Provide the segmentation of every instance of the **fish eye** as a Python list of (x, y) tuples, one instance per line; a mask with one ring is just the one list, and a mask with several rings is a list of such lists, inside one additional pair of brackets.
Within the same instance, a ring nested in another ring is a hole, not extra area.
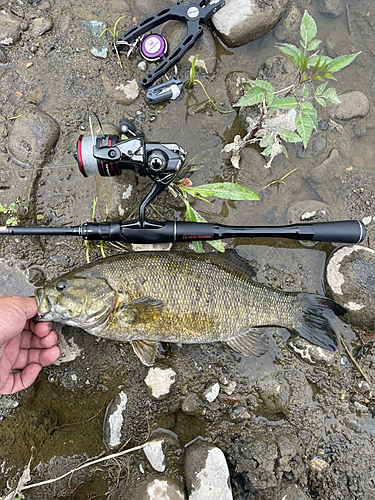
[(56, 290), (60, 292), (64, 291), (67, 287), (67, 283), (64, 281), (59, 281), (56, 285)]

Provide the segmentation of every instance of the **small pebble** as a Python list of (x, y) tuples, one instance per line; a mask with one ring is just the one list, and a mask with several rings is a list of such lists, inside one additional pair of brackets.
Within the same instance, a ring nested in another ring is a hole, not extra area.
[(324, 131), (328, 129), (328, 122), (324, 120), (320, 120), (318, 123), (318, 126), (319, 130)]

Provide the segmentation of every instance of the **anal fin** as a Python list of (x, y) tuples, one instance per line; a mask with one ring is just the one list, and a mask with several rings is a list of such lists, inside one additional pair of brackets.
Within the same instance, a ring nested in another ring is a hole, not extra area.
[(233, 350), (242, 355), (249, 356), (254, 356), (258, 357), (262, 355), (268, 351), (269, 347), (269, 339), (266, 333), (260, 329), (251, 328), (247, 328), (238, 333), (238, 336), (232, 339), (225, 341)]
[(154, 364), (157, 348), (157, 342), (150, 341), (146, 340), (135, 340), (130, 342), (135, 353), (142, 363), (147, 366), (151, 366)]

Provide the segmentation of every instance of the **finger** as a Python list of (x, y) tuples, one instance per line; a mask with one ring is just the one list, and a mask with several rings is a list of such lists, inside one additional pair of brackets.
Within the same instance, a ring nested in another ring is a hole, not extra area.
[(33, 333), (29, 331), (24, 331), (22, 334), (21, 344), (20, 345), (21, 349), (24, 349), (37, 348), (35, 349), (48, 348), (58, 344), (58, 334), (52, 330), (47, 335), (40, 338)]
[(55, 362), (58, 358), (60, 354), (60, 349), (56, 346), (45, 349), (20, 349), (18, 356), (12, 367), (13, 370), (21, 370), (25, 369), (29, 365), (34, 364), (38, 364), (41, 366), (47, 366)]
[(39, 337), (43, 337), (47, 335), (51, 331), (53, 327), (53, 323), (49, 321), (47, 322), (34, 322), (32, 319), (29, 324), (29, 329)]
[(9, 374), (8, 378), (5, 384), (1, 390), (0, 389), (0, 394), (12, 394), (27, 388), (34, 383), (42, 367), (37, 364), (31, 364), (24, 368), (21, 372)]

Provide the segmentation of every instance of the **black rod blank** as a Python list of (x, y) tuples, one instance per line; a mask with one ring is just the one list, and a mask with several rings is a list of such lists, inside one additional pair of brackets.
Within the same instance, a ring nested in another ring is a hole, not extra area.
[(57, 227), (35, 226), (31, 227), (11, 226), (0, 226), (0, 235), (68, 236), (80, 236), (87, 240), (119, 241), (129, 243), (167, 243), (197, 241), (206, 241), (230, 238), (283, 238), (299, 240), (346, 243), (359, 243), (364, 240), (366, 233), (364, 224), (356, 220), (337, 221), (317, 223), (308, 223), (280, 226), (230, 226), (213, 223), (207, 223), (172, 221), (159, 222), (146, 220), (142, 225), (138, 220), (124, 222), (119, 221), (98, 223), (87, 222), (80, 226), (70, 227)]

